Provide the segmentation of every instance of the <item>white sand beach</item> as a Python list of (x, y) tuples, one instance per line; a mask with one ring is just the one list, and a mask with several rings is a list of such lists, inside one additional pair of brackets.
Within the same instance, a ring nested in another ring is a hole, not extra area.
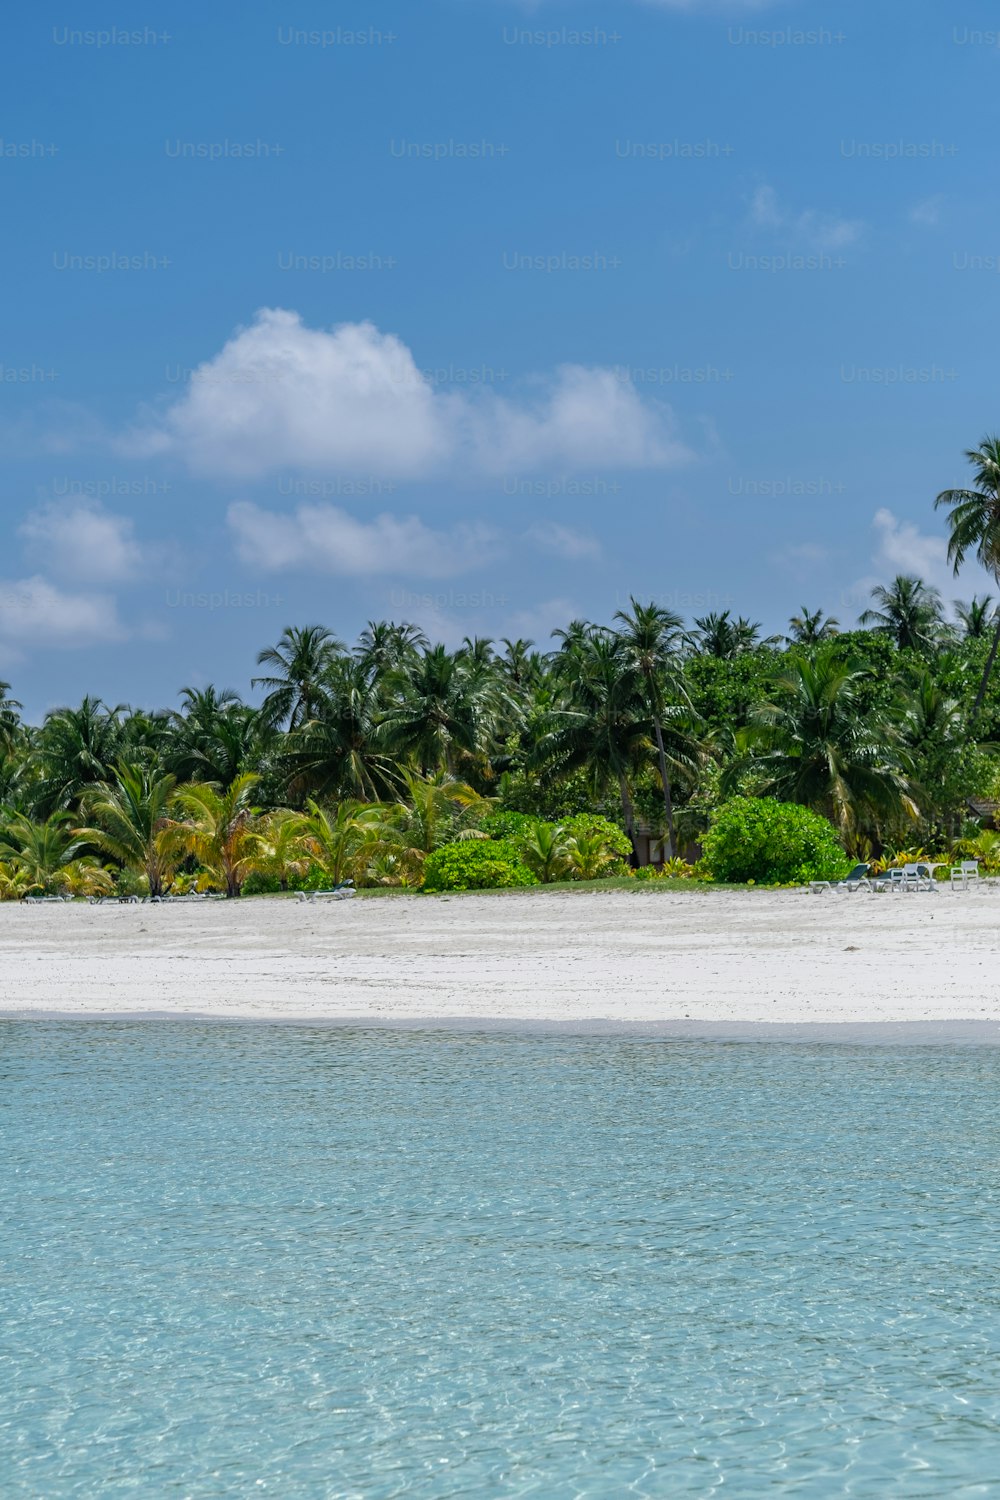
[(296, 1020), (351, 1020), (411, 1024), (420, 1020), (573, 1023), (882, 1023), (947, 1021), (1000, 1022), (996, 967), (1000, 890), (890, 896), (692, 889), (687, 891), (542, 891), (318, 903), (265, 899), (172, 906), (0, 905), (0, 1010), (5, 1015), (155, 1015)]

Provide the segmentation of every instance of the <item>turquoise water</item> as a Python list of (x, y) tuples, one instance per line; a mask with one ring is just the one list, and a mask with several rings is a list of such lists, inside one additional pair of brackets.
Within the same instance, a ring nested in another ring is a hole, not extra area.
[(0, 1313), (0, 1494), (6, 1497), (116, 1496), (443, 1497), (801, 1496), (1000, 1496), (1000, 1048), (853, 1047), (143, 1022), (10, 1023), (0, 1027)]

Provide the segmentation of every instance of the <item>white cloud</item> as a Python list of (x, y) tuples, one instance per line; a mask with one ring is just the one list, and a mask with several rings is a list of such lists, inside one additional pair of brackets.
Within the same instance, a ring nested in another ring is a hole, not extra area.
[(540, 522), (529, 528), (524, 535), (524, 539), (540, 548), (566, 560), (598, 559), (601, 555), (601, 546), (597, 539), (591, 535), (554, 522)]
[(131, 519), (110, 514), (97, 505), (75, 500), (67, 505), (53, 502), (32, 513), (21, 525), (19, 532), (26, 540), (28, 554), (56, 576), (97, 584), (125, 581), (134, 578), (142, 565), (142, 550), (134, 537), (134, 525)]
[(876, 511), (872, 521), (876, 536), (872, 572), (856, 580), (842, 595), (841, 604), (855, 606), (859, 612), (871, 606), (871, 592), (877, 586), (887, 587), (894, 577), (901, 574), (915, 576), (939, 591), (946, 608), (952, 599), (985, 592), (995, 593), (995, 582), (970, 559), (963, 567), (960, 578), (956, 578), (947, 557), (947, 543), (944, 535), (921, 532), (915, 523), (899, 519), (890, 509), (883, 507)]
[(0, 649), (8, 659), (20, 659), (25, 648), (66, 647), (84, 647), (116, 641), (124, 635), (113, 598), (105, 594), (63, 591), (41, 576), (36, 575), (17, 580), (0, 580)]
[(751, 201), (750, 220), (754, 227), (779, 233), (798, 243), (802, 243), (817, 251), (841, 250), (857, 242), (864, 227), (861, 221), (848, 220), (812, 209), (796, 212), (782, 205), (773, 187), (763, 185), (756, 190)]
[(494, 554), (496, 537), (490, 528), (465, 523), (440, 532), (429, 528), (416, 516), (397, 517), (384, 513), (368, 521), (360, 521), (331, 504), (302, 504), (290, 516), (243, 501), (231, 505), (226, 516), (241, 559), (250, 565), (269, 571), (296, 569), (346, 576), (394, 575), (411, 578), (445, 578), (478, 566)]
[(918, 576), (928, 583), (944, 592), (954, 585), (954, 577), (951, 565), (947, 562), (947, 545), (944, 536), (922, 533), (914, 523), (900, 520), (888, 508), (879, 508), (872, 521), (878, 538), (875, 565), (889, 575), (905, 574)]
[(131, 454), (177, 453), (198, 472), (249, 478), (287, 467), (333, 472), (361, 472), (401, 478), (418, 478), (441, 473), (499, 473), (538, 467), (616, 466), (658, 468), (681, 464), (693, 456), (678, 438), (671, 409), (662, 402), (644, 401), (623, 372), (568, 364), (530, 383), (520, 400), (482, 388), (474, 394), (439, 391), (421, 372), (405, 343), (367, 323), (341, 325), (330, 330), (307, 328), (295, 312), (263, 308), (250, 326), (239, 330), (216, 356), (195, 369), (181, 398), (158, 414), (149, 412), (120, 445)]

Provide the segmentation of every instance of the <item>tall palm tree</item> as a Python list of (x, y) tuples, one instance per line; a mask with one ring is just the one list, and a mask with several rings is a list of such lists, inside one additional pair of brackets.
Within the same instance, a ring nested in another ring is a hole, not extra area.
[(9, 696), (10, 683), (0, 680), (0, 753), (8, 753), (15, 743), (20, 726), (19, 714), (22, 707), (21, 703)]
[(117, 766), (114, 780), (100, 784), (84, 796), (84, 811), (91, 825), (75, 830), (77, 837), (99, 848), (130, 870), (147, 878), (150, 896), (162, 896), (179, 862), (175, 841), (172, 849), (170, 833), (170, 811), (176, 787), (176, 777), (161, 774), (153, 767), (122, 762)]
[(172, 715), (172, 734), (163, 754), (164, 765), (182, 782), (208, 781), (226, 786), (244, 771), (261, 771), (275, 735), (261, 710), (244, 704), (232, 690), (218, 691), (211, 686), (200, 690), (185, 688), (182, 693), (183, 710)]
[(745, 654), (760, 646), (771, 646), (778, 643), (779, 637), (760, 638), (760, 623), (751, 621), (744, 617), (733, 620), (728, 609), (720, 613), (711, 612), (707, 616), (695, 619), (696, 631), (685, 636), (687, 643), (697, 654), (724, 659), (731, 659)]
[(944, 633), (940, 593), (913, 575), (897, 575), (889, 587), (877, 586), (871, 591), (878, 608), (866, 610), (860, 617), (860, 623), (893, 640), (899, 649), (909, 648), (919, 652), (934, 651), (941, 644)]
[(286, 726), (290, 731), (315, 716), (322, 702), (324, 680), (331, 663), (344, 647), (325, 626), (287, 627), (276, 646), (263, 649), (258, 655), (256, 663), (274, 668), (273, 674), (252, 679), (252, 686), (268, 689), (261, 708), (265, 722), (273, 727)]
[(854, 835), (865, 818), (898, 818), (901, 813), (916, 814), (906, 759), (898, 733), (886, 718), (859, 704), (859, 693), (867, 671), (855, 663), (843, 661), (835, 643), (825, 643), (812, 658), (795, 657), (775, 683), (772, 701), (754, 706), (749, 725), (736, 735), (738, 754), (723, 774), (723, 789), (736, 788), (749, 775), (759, 793), (808, 806), (826, 816), (846, 839)]
[(635, 818), (629, 779), (652, 750), (652, 723), (645, 697), (643, 680), (634, 662), (626, 657), (619, 640), (604, 633), (583, 636), (566, 658), (567, 702), (551, 712), (548, 730), (540, 738), (534, 759), (540, 769), (550, 768), (560, 773), (584, 769), (596, 794), (604, 796), (613, 786), (619, 793), (624, 823), (633, 848), (633, 864), (638, 862)]
[(425, 774), (443, 769), (453, 776), (461, 763), (485, 754), (493, 734), (504, 715), (513, 716), (517, 709), (498, 674), (474, 669), (460, 654), (451, 655), (442, 644), (427, 649), (416, 661), (404, 663), (398, 676), (400, 698), (387, 709), (383, 721), (386, 748), (401, 759), (412, 758)]
[[(948, 556), (956, 576), (969, 551), (973, 552), (982, 566), (1000, 584), (1000, 437), (987, 435), (976, 450), (967, 450), (966, 456), (974, 471), (974, 487), (945, 490), (936, 497), (935, 508), (947, 507), (949, 530)], [(998, 613), (991, 646), (970, 716), (970, 724), (975, 722), (984, 700), (1000, 643), (1000, 613)]]
[[(663, 736), (664, 716), (678, 708), (690, 711), (691, 705), (679, 668), (678, 650), (682, 636), (683, 623), (680, 616), (653, 603), (643, 605), (630, 597), (631, 613), (619, 609), (613, 617), (623, 625), (619, 637), (625, 658), (636, 668), (643, 683), (647, 708), (653, 725), (664, 804), (665, 824), (665, 859), (673, 859), (676, 851), (672, 791)], [(666, 700), (668, 693), (673, 702), (671, 708), (667, 709)]]
[(421, 651), (426, 650), (429, 643), (425, 634), (418, 626), (404, 622), (370, 621), (359, 637), (353, 653), (364, 668), (380, 677), (395, 671), (406, 661), (414, 659)]
[(836, 635), (839, 629), (839, 621), (834, 617), (825, 617), (822, 610), (810, 611), (802, 605), (799, 615), (791, 617), (789, 622), (791, 633), (786, 639), (789, 644), (812, 646), (820, 644)]
[(1000, 612), (993, 604), (992, 595), (985, 594), (981, 596), (974, 596), (970, 602), (959, 600), (954, 601), (955, 612), (963, 628), (963, 635), (966, 640), (982, 639), (988, 636), (1000, 620)]
[(396, 782), (394, 761), (385, 746), (382, 728), (384, 681), (369, 658), (340, 658), (331, 666), (326, 679), (324, 698), (316, 717), (303, 725), (287, 738), (283, 763), (287, 770), (289, 790), (298, 798), (305, 791), (318, 798), (343, 797), (375, 800), (390, 793)]
[(38, 809), (44, 813), (71, 806), (86, 789), (110, 778), (121, 749), (122, 731), (120, 718), (125, 706), (106, 707), (100, 699), (86, 696), (77, 709), (61, 708), (48, 714), (35, 742), (34, 759), (39, 771), (39, 779), (34, 791)]
[(181, 817), (172, 819), (168, 826), (171, 848), (195, 855), (200, 865), (225, 889), (227, 897), (238, 897), (247, 876), (254, 868), (259, 853), (254, 837), (257, 831), (257, 810), (252, 804), (252, 794), (260, 779), (258, 775), (249, 772), (238, 775), (226, 789), (207, 783), (196, 783), (178, 788), (175, 794), (176, 805)]

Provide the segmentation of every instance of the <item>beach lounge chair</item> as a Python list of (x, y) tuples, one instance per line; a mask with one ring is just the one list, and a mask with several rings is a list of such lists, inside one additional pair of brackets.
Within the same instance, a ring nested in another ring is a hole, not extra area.
[(71, 895), (58, 895), (40, 896), (28, 895), (21, 898), (24, 904), (44, 904), (61, 903), (74, 900)]
[(299, 900), (314, 903), (319, 899), (343, 900), (353, 898), (356, 894), (353, 881), (349, 880), (341, 883), (330, 890), (306, 892), (300, 891), (296, 894)]
[(860, 888), (871, 890), (872, 886), (868, 876), (869, 864), (860, 862), (842, 881), (837, 882), (823, 881), (810, 881), (810, 892), (817, 893), (826, 890), (844, 890), (852, 892)]
[(972, 885), (980, 884), (979, 863), (975, 860), (966, 860), (951, 868), (950, 875), (950, 885), (953, 890), (959, 885), (963, 890)]

